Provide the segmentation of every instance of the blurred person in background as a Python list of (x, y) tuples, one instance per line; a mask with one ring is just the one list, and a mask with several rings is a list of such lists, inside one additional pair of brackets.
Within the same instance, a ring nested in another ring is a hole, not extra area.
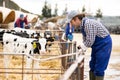
[(29, 29), (27, 28), (29, 28), (28, 23), (27, 16), (26, 14), (25, 18), (23, 14), (20, 14), (20, 16), (15, 22), (14, 27), (25, 28)]
[(74, 31), (74, 27), (72, 27), (71, 23), (67, 23), (65, 30), (66, 41), (67, 40), (68, 40), (72, 41), (73, 39), (73, 34), (72, 34)]
[(83, 36), (83, 43), (81, 43), (78, 47), (78, 49), (83, 49), (81, 50), (85, 52), (87, 49), (87, 48), (91, 47), (92, 49), (91, 55), (91, 59), (89, 65), (90, 69), (89, 74), (89, 79), (92, 80), (104, 80), (105, 71), (107, 68), (109, 62), (110, 54), (111, 56), (112, 44), (112, 40), (110, 34), (103, 24), (102, 24), (99, 22), (93, 19), (87, 19), (89, 18), (85, 17), (85, 14), (81, 14), (77, 11), (73, 10), (69, 13), (68, 12), (67, 18), (67, 22), (71, 23), (74, 27), (79, 27), (81, 28), (81, 32)]
[[(72, 27), (71, 23), (65, 23), (65, 24), (64, 27), (65, 25), (65, 30), (62, 37), (62, 42), (64, 43), (61, 43), (62, 49), (61, 50), (62, 54), (67, 54), (72, 52), (68, 49), (70, 49), (73, 50), (71, 49), (72, 47), (72, 43), (68, 43), (73, 40), (73, 34), (72, 34), (74, 31), (74, 27)], [(66, 66), (67, 62), (68, 62), (72, 59), (71, 58), (67, 58), (66, 57), (62, 58), (62, 65), (65, 70), (67, 66), (67, 64)]]

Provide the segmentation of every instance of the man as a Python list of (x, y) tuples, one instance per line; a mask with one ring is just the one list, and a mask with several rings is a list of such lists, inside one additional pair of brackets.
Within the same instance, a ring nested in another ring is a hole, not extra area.
[(28, 27), (27, 15), (25, 18), (23, 14), (20, 14), (20, 16), (16, 21), (14, 25), (14, 27), (17, 27), (24, 28)]
[[(65, 33), (63, 33), (61, 40), (61, 42), (64, 42), (62, 43), (61, 44), (62, 47), (61, 52), (63, 55), (67, 53), (72, 53), (72, 48), (71, 50), (72, 46), (72, 43), (66, 43), (72, 41), (73, 39), (73, 34), (72, 34), (74, 31), (74, 27), (72, 27), (71, 23), (65, 23)], [(67, 64), (66, 66), (67, 62), (67, 58), (65, 57), (63, 57), (62, 60), (62, 65), (65, 70), (67, 66)], [(69, 60), (71, 58), (68, 58), (68, 62)], [(67, 50), (70, 49), (69, 51)]]
[(72, 25), (76, 27), (80, 27), (81, 29), (81, 30), (83, 37), (83, 44), (80, 44), (80, 46), (78, 46), (78, 48), (83, 50), (84, 51), (88, 50), (86, 49), (90, 47), (92, 48), (91, 56), (91, 59), (89, 64), (90, 68), (89, 77), (90, 75), (90, 80), (104, 80), (104, 74), (106, 69), (108, 65), (109, 60), (112, 48), (112, 41), (109, 33), (107, 29), (99, 22), (93, 19), (90, 19), (86, 18), (84, 14), (79, 14), (79, 12), (73, 10), (73, 11), (70, 12), (67, 17), (67, 21), (71, 23)]

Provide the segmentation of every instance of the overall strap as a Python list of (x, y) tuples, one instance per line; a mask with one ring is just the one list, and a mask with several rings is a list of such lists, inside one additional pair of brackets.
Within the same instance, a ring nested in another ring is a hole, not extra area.
[(84, 37), (86, 37), (86, 32), (84, 31), (84, 27), (86, 19), (83, 19), (83, 22), (81, 28), (81, 32)]

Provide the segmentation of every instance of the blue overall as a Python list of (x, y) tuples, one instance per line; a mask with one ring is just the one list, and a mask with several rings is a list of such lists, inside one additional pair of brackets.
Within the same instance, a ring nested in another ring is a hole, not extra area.
[(74, 28), (73, 26), (70, 30), (70, 23), (68, 23), (66, 27), (65, 32), (66, 38), (70, 40), (71, 42), (73, 39), (73, 34), (72, 33), (74, 32)]
[[(110, 35), (109, 35), (104, 38), (96, 36), (95, 39), (95, 41), (91, 47), (92, 49), (91, 55), (91, 59), (89, 64), (90, 68), (91, 71), (94, 72), (95, 75), (98, 76), (104, 76), (104, 72), (106, 69), (108, 65), (109, 60), (112, 48), (112, 41)], [(84, 21), (83, 19), (83, 25), (81, 31), (83, 36), (86, 36), (86, 34), (84, 30), (85, 19)]]
[(24, 21), (20, 20), (20, 26), (18, 26), (18, 25), (15, 21), (14, 27), (16, 28), (17, 27), (24, 28)]
[[(73, 39), (73, 34), (72, 33), (74, 32), (74, 28), (73, 25), (71, 29), (70, 27), (70, 23), (67, 23), (65, 30), (66, 41), (67, 40), (68, 40), (72, 41)], [(69, 48), (69, 44), (67, 42), (66, 44), (66, 48), (68, 49)]]

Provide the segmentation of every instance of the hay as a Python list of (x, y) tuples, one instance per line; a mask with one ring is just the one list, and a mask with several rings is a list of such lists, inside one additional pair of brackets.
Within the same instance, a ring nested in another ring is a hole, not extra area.
[(1, 11), (0, 13), (0, 24), (1, 24), (3, 20), (3, 15)]
[(57, 20), (61, 18), (65, 18), (65, 16), (58, 16), (50, 18), (49, 18), (44, 21), (45, 23), (50, 22), (57, 22)]
[(28, 19), (27, 17), (28, 21), (28, 22), (35, 21), (36, 21), (38, 16), (34, 14), (26, 13), (27, 16), (28, 14)]
[(31, 23), (36, 23), (37, 22), (37, 18), (35, 16), (31, 21)]
[(3, 24), (7, 24), (11, 22), (14, 22), (15, 20), (15, 11), (11, 11), (7, 16), (4, 21)]
[[(40, 68), (37, 70), (34, 69), (32, 72), (32, 70), (28, 70), (24, 69), (24, 72), (31, 73), (31, 72), (36, 73), (61, 73), (61, 70), (51, 70), (54, 69), (60, 69), (61, 67), (61, 60), (59, 59), (54, 59), (56, 60), (51, 60), (43, 62), (40, 62), (39, 64)], [(22, 66), (22, 56), (13, 55), (15, 56), (10, 56), (11, 58), (10, 63), (8, 68), (21, 68)], [(33, 80), (37, 80), (40, 76), (41, 79), (38, 80), (41, 80), (58, 80), (58, 78), (59, 78), (61, 74), (51, 74), (53, 75), (49, 74), (40, 74), (38, 75), (34, 74), (33, 76)], [(0, 76), (0, 80), (7, 80), (9, 79), (10, 80), (22, 80), (22, 74), (16, 74), (17, 73), (13, 74), (8, 74), (8, 79), (6, 78), (5, 74), (3, 73), (1, 73)], [(58, 50), (61, 50), (59, 49), (55, 50), (57, 49), (54, 50), (50, 52), (52, 53), (47, 53), (44, 55), (51, 55), (49, 54), (54, 55), (59, 55)], [(2, 55), (0, 55), (0, 64), (1, 62), (0, 68), (4, 68), (4, 64), (3, 62), (4, 56)], [(32, 74), (24, 74), (24, 77), (27, 76), (27, 79), (25, 80), (32, 80)], [(21, 73), (21, 70), (15, 69), (9, 69), (8, 72), (19, 72)], [(43, 56), (41, 57), (42, 59), (47, 58), (51, 56)], [(52, 47), (57, 47), (58, 45), (59, 44), (56, 44), (52, 45)], [(24, 60), (24, 65), (26, 64), (26, 60)], [(2, 49), (0, 49), (0, 52), (2, 52)], [(0, 48), (2, 47), (0, 44)], [(4, 72), (4, 70), (0, 70), (2, 71)], [(26, 68), (25, 65), (24, 68)], [(40, 69), (42, 70), (39, 70)]]

